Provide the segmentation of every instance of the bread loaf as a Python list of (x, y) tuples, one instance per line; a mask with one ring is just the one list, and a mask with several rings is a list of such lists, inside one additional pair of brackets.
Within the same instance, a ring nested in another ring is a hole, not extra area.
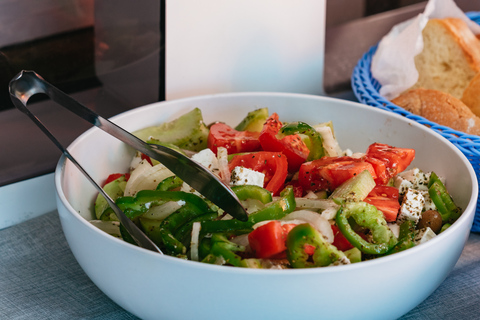
[(465, 90), (461, 99), (471, 110), (475, 115), (480, 116), (480, 73), (478, 73), (471, 81)]
[(463, 20), (455, 18), (446, 18), (444, 19), (430, 19), (423, 31), (423, 35), (424, 47), (422, 52), (415, 57), (415, 63), (419, 76), (418, 81), (412, 88), (422, 88), (439, 90), (450, 94), (457, 99), (461, 99), (464, 91), (472, 79), (480, 70), (480, 42), (467, 26)]
[(438, 124), (446, 126), (459, 131), (474, 135), (480, 135), (480, 119), (460, 100), (447, 93), (431, 89), (418, 88), (409, 90), (392, 100), (392, 102), (408, 111), (425, 118)]

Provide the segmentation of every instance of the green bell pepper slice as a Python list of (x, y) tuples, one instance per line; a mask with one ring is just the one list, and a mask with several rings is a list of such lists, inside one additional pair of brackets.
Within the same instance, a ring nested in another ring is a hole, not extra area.
[[(397, 239), (388, 226), (384, 218), (383, 213), (374, 206), (364, 202), (347, 202), (341, 206), (336, 215), (336, 224), (342, 233), (350, 243), (364, 253), (378, 255), (387, 253), (390, 250), (397, 244)], [(373, 244), (367, 241), (354, 231), (349, 222), (349, 218), (352, 218), (358, 226), (369, 229), (372, 234)]]
[(238, 186), (232, 186), (231, 188), (232, 190), (240, 200), (252, 199), (256, 199), (265, 204), (272, 202), (272, 195), (270, 191), (261, 187), (254, 185), (240, 185)]
[(156, 190), (161, 191), (171, 191), (174, 189), (181, 187), (183, 183), (183, 180), (182, 180), (176, 176), (170, 176), (162, 181), (158, 184)]
[(211, 219), (212, 215), (216, 217), (216, 213), (199, 211), (195, 207), (189, 203), (186, 204), (170, 215), (162, 221), (149, 219), (141, 217), (139, 219), (142, 229), (150, 239), (168, 254), (176, 256), (181, 256), (186, 254), (189, 242), (185, 241), (186, 234), (192, 227), (194, 221), (202, 221), (202, 219)]
[(311, 161), (316, 159), (320, 159), (321, 157), (325, 156), (325, 151), (323, 145), (323, 139), (319, 132), (317, 132), (314, 128), (307, 124), (303, 122), (294, 122), (285, 125), (281, 128), (280, 133), (287, 135), (300, 134), (306, 135), (310, 141), (310, 147), (309, 145), (310, 152), (308, 156), (307, 161)]
[(193, 226), (193, 223), (198, 222), (211, 221), (217, 218), (218, 216), (218, 212), (211, 212), (207, 213), (190, 220), (182, 225), (181, 227), (177, 228), (174, 234), (174, 237), (184, 244), (187, 248), (189, 247), (191, 240), (191, 234)]
[[(226, 234), (221, 234), (217, 233), (212, 235), (211, 239), (209, 239), (209, 252), (203, 260), (202, 258), (202, 262), (206, 263), (215, 264), (219, 258), (223, 258), (226, 264), (238, 267), (252, 267), (259, 266), (262, 264), (260, 262), (256, 263), (252, 263), (254, 259), (244, 259), (239, 255), (235, 252), (241, 252), (245, 251), (245, 247), (234, 243), (228, 240)], [(205, 247), (201, 250), (201, 251), (205, 251)]]
[(461, 209), (454, 202), (452, 198), (449, 194), (445, 186), (436, 174), (432, 171), (428, 185), (428, 192), (437, 209), (441, 216), (444, 223), (449, 222), (451, 223), (455, 221), (459, 218), (461, 214)]
[[(336, 248), (335, 246), (327, 242), (320, 233), (309, 224), (308, 223), (295, 226), (288, 234), (286, 242), (287, 251), (287, 258), (293, 268), (300, 268), (323, 267), (328, 266), (346, 257), (344, 253)], [(305, 250), (306, 246), (311, 246), (315, 247), (313, 255), (311, 257)]]
[(160, 205), (169, 201), (184, 201), (190, 205), (191, 209), (197, 213), (205, 213), (210, 211), (210, 208), (206, 202), (200, 197), (194, 194), (180, 191), (145, 190), (141, 190), (133, 197), (128, 196), (117, 198), (116, 203), (131, 220), (145, 213), (150, 207)]
[(448, 229), (451, 225), (450, 223), (447, 223), (443, 225), (440, 231), (440, 233), (441, 233)]
[(399, 233), (398, 242), (386, 255), (397, 253), (406, 250), (415, 246), (415, 242), (416, 224), (414, 221), (407, 220), (400, 225), (400, 229)]
[(294, 188), (288, 185), (280, 194), (280, 199), (272, 203), (263, 209), (250, 214), (247, 221), (240, 221), (235, 219), (227, 220), (206, 221), (202, 223), (202, 234), (210, 233), (229, 232), (235, 231), (244, 233), (250, 232), (253, 225), (259, 222), (269, 220), (278, 220), (284, 217), (289, 213), (295, 210), (296, 204), (293, 189)]

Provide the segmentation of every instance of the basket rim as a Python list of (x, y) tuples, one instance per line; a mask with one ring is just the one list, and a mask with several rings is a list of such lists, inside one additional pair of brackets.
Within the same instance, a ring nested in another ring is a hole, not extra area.
[[(434, 130), (453, 143), (464, 153), (476, 156), (480, 156), (480, 136), (473, 135), (458, 131), (446, 126), (440, 125), (425, 118), (414, 114), (392, 103), (378, 93), (382, 86), (373, 77), (370, 70), (372, 58), (378, 48), (378, 43), (368, 50), (360, 59), (354, 69), (352, 74), (351, 83), (353, 91), (358, 100), (363, 103), (371, 106), (376, 107), (399, 114), (407, 118), (429, 127)], [(467, 12), (466, 15), (473, 21), (480, 25), (480, 12)]]

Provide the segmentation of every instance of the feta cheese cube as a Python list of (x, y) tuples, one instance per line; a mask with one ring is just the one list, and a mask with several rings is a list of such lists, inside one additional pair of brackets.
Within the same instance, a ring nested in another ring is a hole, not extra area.
[[(213, 173), (218, 176), (219, 174), (219, 162), (214, 152), (207, 148), (193, 155), (191, 159), (205, 167)], [(188, 183), (183, 182), (181, 189), (181, 191), (195, 194), (202, 197), (200, 193), (187, 184)]]
[(395, 223), (387, 223), (387, 224), (389, 228), (395, 236), (397, 238), (399, 237), (400, 231), (400, 225), (399, 225)]
[(265, 174), (243, 167), (238, 166), (232, 170), (231, 179), (230, 185), (234, 186), (239, 185), (255, 185), (263, 187), (264, 183)]
[(218, 174), (219, 169), (219, 165), (218, 160), (215, 154), (215, 153), (208, 148), (203, 150), (202, 150), (191, 157), (191, 159), (202, 165), (208, 169), (213, 173)]
[(428, 190), (419, 190), (419, 192), (423, 195), (425, 202), (423, 211), (432, 210), (437, 210), (437, 209), (428, 192)]
[(394, 185), (399, 191), (399, 195), (403, 196), (408, 189), (413, 189), (414, 187), (413, 183), (411, 181), (401, 178), (403, 177), (396, 176), (394, 181)]
[(416, 168), (403, 172), (397, 175), (394, 179), (394, 186), (399, 189), (400, 195), (404, 195), (408, 188), (419, 190), (428, 190), (427, 186), (430, 178), (430, 173), (426, 173), (417, 168)]
[(421, 216), (422, 212), (425, 202), (424, 198), (420, 191), (408, 188), (404, 196), (402, 204), (400, 208), (400, 212), (397, 219), (397, 223), (401, 223), (407, 220), (413, 221), (417, 224)]
[(418, 245), (426, 242), (432, 239), (436, 236), (435, 232), (429, 227), (422, 229), (417, 231), (417, 232), (415, 235), (414, 241), (416, 245)]

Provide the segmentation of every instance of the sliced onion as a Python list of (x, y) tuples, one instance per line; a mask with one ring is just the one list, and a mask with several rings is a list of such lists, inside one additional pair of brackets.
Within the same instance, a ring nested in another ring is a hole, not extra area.
[(318, 199), (318, 196), (312, 191), (308, 191), (308, 192), (304, 197), (304, 198), (309, 199)]
[(120, 223), (119, 221), (111, 221), (95, 220), (91, 220), (90, 223), (101, 230), (115, 237), (120, 238), (121, 238), (120, 227), (119, 229)]
[(240, 246), (247, 247), (249, 246), (248, 236), (248, 232), (247, 234), (243, 234), (235, 237), (230, 240), (232, 242)]
[(199, 222), (194, 222), (192, 227), (191, 240), (191, 253), (190, 251), (191, 256), (191, 260), (196, 261), (200, 260), (199, 259), (199, 252), (198, 254), (199, 246), (199, 236), (201, 227), (201, 223)]
[(267, 224), (272, 221), (276, 221), (274, 220), (263, 220), (265, 221), (261, 221), (253, 225), (252, 228), (253, 229), (255, 230), (257, 228), (266, 224)]
[(330, 208), (339, 208), (339, 205), (334, 202), (333, 200), (327, 199), (315, 199), (299, 198), (295, 198), (297, 208), (304, 209), (324, 210)]
[(222, 147), (218, 147), (217, 152), (218, 166), (222, 180), (225, 184), (229, 185), (230, 183), (231, 173), (228, 166), (228, 153), (226, 148)]
[(278, 221), (282, 224), (280, 225), (289, 224), (295, 224), (295, 225), (308, 223), (308, 221), (300, 219), (285, 219), (285, 218), (281, 220), (267, 220), (261, 221), (257, 223), (252, 226), (252, 229), (255, 229), (262, 226), (267, 224), (270, 222), (274, 221)]
[(333, 207), (333, 206), (324, 210), (320, 213), (322, 217), (326, 219), (327, 220), (331, 220), (335, 219), (337, 213), (339, 208), (338, 206)]
[(142, 160), (131, 173), (130, 176), (129, 180), (127, 181), (126, 188), (124, 194), (126, 195), (130, 195), (129, 191), (131, 187), (131, 186), (139, 177), (144, 175), (144, 173), (152, 167), (148, 161), (144, 160)]
[(130, 164), (130, 171), (132, 171), (137, 168), (140, 163), (141, 163), (143, 159), (141, 158), (141, 154), (140, 152), (136, 152), (136, 153)]
[(186, 203), (183, 201), (169, 201), (161, 205), (151, 207), (148, 211), (143, 214), (143, 217), (156, 220), (162, 220), (164, 219), (174, 212), (181, 208)]
[(241, 202), (241, 203), (244, 207), (246, 210), (248, 214), (264, 209), (267, 206), (260, 201), (256, 199), (247, 199), (242, 201)]
[(219, 220), (232, 220), (233, 218), (233, 216), (229, 215), (231, 214), (225, 213), (224, 216)]
[(295, 211), (289, 214), (281, 220), (284, 221), (298, 220), (302, 220), (309, 223), (318, 231), (323, 235), (327, 242), (332, 243), (334, 238), (333, 231), (330, 224), (327, 219), (326, 219), (316, 212), (308, 210), (298, 210), (300, 211)]
[(134, 196), (138, 191), (143, 190), (154, 190), (160, 182), (169, 177), (175, 175), (163, 165), (159, 164), (152, 166), (145, 160), (139, 164), (136, 169), (132, 171), (131, 175), (126, 185), (124, 194), (127, 196)]
[(335, 138), (331, 129), (328, 125), (324, 125), (326, 126), (316, 126), (315, 128), (317, 132), (319, 132), (323, 139), (323, 145), (328, 156), (333, 157), (340, 156), (342, 152), (342, 151), (336, 139)]

